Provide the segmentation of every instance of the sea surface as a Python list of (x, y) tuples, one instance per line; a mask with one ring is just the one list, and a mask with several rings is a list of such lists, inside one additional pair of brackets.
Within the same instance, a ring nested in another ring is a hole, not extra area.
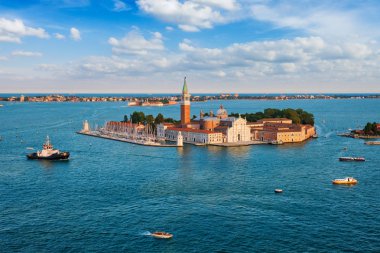
[[(179, 118), (179, 105), (164, 107), (127, 107), (125, 103), (5, 103), (0, 109), (0, 235), (0, 252), (380, 252), (380, 146), (365, 146), (363, 140), (340, 137), (336, 134), (355, 128), (361, 128), (369, 121), (380, 121), (380, 99), (349, 99), (345, 100), (307, 100), (265, 101), (243, 100), (222, 102), (227, 111), (241, 113), (261, 111), (266, 108), (301, 108), (315, 115), (317, 131), (320, 137), (301, 144), (290, 144), (278, 146), (264, 145), (228, 148), (186, 145), (182, 148), (161, 148), (140, 146), (76, 134), (85, 118), (93, 125), (102, 125), (108, 120), (121, 120), (136, 110), (155, 115), (160, 111), (167, 117)], [(48, 134), (56, 148), (71, 152), (70, 160), (66, 162), (28, 161), (24, 155), (40, 148)], [(221, 101), (192, 103), (192, 114), (199, 115), (200, 109), (217, 111)], [(353, 187), (333, 186), (331, 180), (353, 175), (360, 182)], [(171, 240), (159, 240), (147, 235), (154, 231), (165, 231), (175, 234)], [(366, 162), (361, 163), (338, 162), (339, 156), (365, 156)], [(283, 194), (274, 194), (274, 188), (283, 188)]]

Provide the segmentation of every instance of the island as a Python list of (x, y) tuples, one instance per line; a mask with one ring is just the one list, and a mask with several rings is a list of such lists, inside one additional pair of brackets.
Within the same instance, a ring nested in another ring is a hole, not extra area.
[(339, 134), (340, 136), (347, 137), (365, 139), (380, 139), (380, 123), (374, 122), (373, 123), (369, 122), (368, 122), (363, 129), (353, 130), (352, 130), (348, 133)]
[(146, 115), (141, 111), (136, 111), (130, 115), (125, 115), (123, 121), (107, 121), (103, 127), (97, 128), (91, 131), (87, 121), (80, 133), (106, 138), (108, 136), (114, 138), (123, 139), (133, 143), (152, 146), (161, 146), (171, 142), (177, 142), (176, 146), (181, 146), (185, 143), (196, 145), (235, 146), (239, 146), (259, 144), (278, 144), (302, 142), (317, 135), (314, 125), (314, 115), (301, 109), (292, 109), (290, 108), (281, 110), (270, 108), (266, 109), (262, 112), (240, 114), (236, 113), (229, 114), (222, 104), (216, 112), (211, 111), (207, 113), (200, 111), (199, 116), (195, 115), (191, 115), (191, 108), (190, 95), (185, 78), (182, 92), (182, 96), (180, 108), (180, 120), (176, 120), (171, 118), (166, 118), (161, 113), (156, 116), (150, 115)]

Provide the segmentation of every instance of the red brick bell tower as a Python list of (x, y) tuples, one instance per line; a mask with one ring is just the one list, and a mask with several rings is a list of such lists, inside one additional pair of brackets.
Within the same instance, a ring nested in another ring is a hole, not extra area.
[(181, 111), (181, 123), (182, 127), (188, 127), (185, 125), (190, 124), (190, 95), (188, 91), (186, 80), (186, 76), (184, 79), (184, 83), (182, 92)]

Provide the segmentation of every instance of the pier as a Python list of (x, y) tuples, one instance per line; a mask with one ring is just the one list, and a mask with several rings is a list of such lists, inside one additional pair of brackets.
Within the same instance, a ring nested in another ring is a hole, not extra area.
[(180, 145), (174, 144), (170, 144), (155, 142), (152, 141), (150, 142), (142, 140), (137, 140), (129, 139), (124, 137), (120, 137), (104, 134), (101, 133), (97, 131), (92, 131), (86, 132), (80, 131), (76, 133), (78, 134), (85, 135), (95, 137), (112, 140), (116, 141), (125, 142), (133, 144), (145, 146), (160, 147), (181, 147)]

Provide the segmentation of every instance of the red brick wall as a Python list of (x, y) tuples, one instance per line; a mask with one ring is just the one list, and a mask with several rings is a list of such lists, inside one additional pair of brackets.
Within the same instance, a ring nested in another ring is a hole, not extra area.
[(181, 108), (181, 123), (182, 125), (189, 124), (190, 122), (190, 105), (183, 105), (182, 103)]

